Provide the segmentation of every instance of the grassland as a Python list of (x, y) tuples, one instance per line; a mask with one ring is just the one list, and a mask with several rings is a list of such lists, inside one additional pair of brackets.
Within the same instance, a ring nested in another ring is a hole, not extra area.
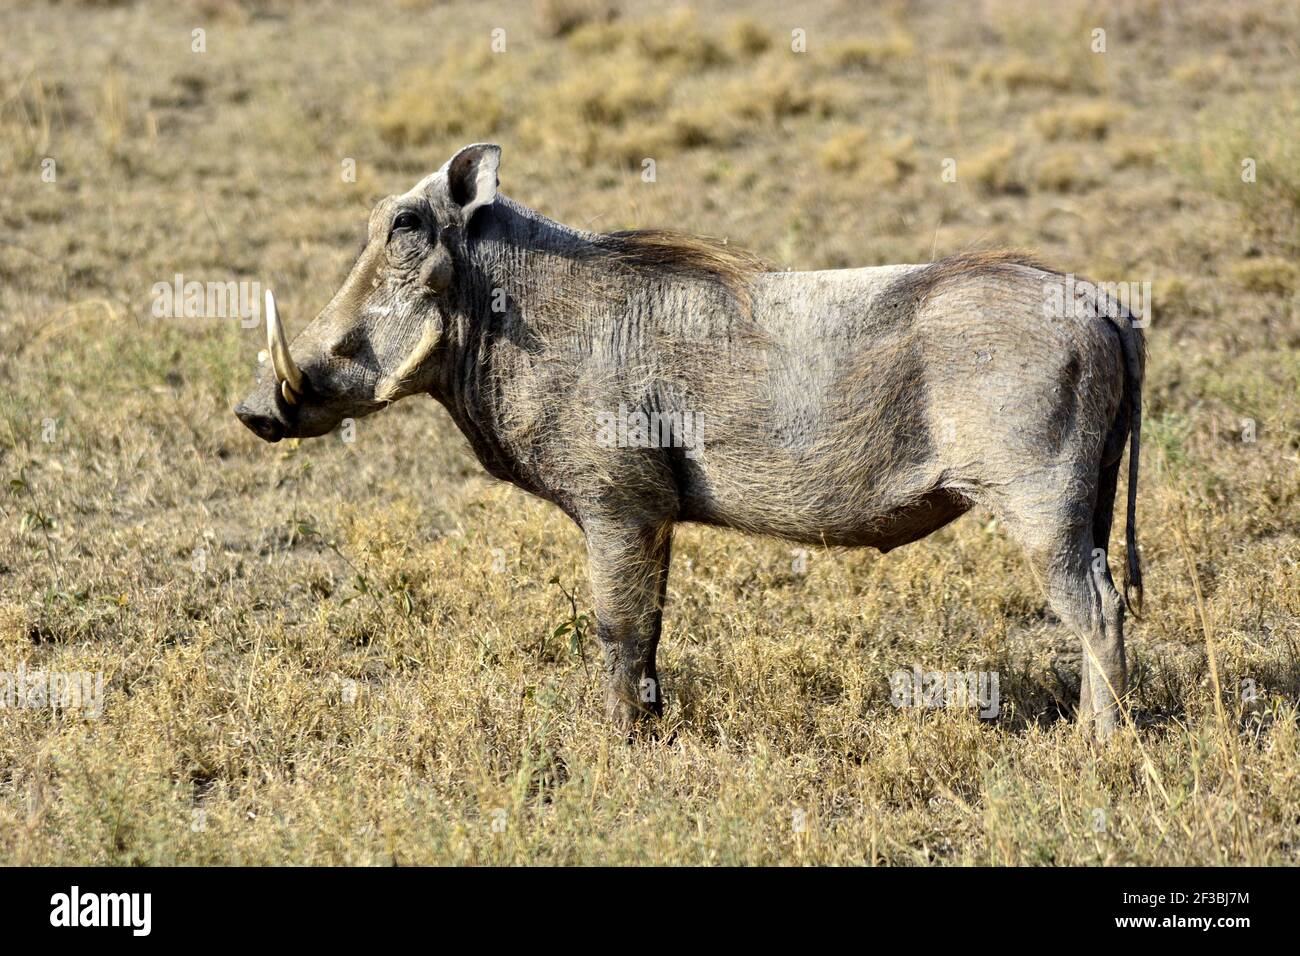
[[(0, 709), (0, 861), (15, 863), (280, 863), (1293, 864), (1300, 862), (1300, 239), (1300, 8), (1286, 0), (1023, 4), (993, 0), (955, 14), (934, 3), (826, 4), (806, 12), (762, 1), (740, 16), (717, 2), (662, 15), (559, 0), (543, 4), (15, 3), (0, 12), (0, 672), (103, 672), (104, 714)], [(358, 424), (356, 439), (263, 446), (229, 412), (252, 380), (261, 335), (232, 318), (155, 319), (151, 288), (174, 277), (272, 286), (294, 332), (327, 300), (352, 259), (370, 204), (439, 166), (460, 144), (486, 139), (503, 144), (502, 191), (567, 223), (603, 229), (659, 225), (729, 237), (782, 267), (805, 269), (923, 260), (972, 247), (1028, 247), (1063, 270), (1154, 285), (1139, 522), (1147, 573), (1146, 614), (1129, 627), (1133, 723), (1098, 750), (1070, 722), (1079, 662), (1017, 550), (984, 514), (893, 554), (815, 550), (688, 527), (679, 532), (660, 666), (668, 697), (662, 734), (628, 747), (603, 722), (580, 534), (555, 510), (486, 478), (442, 410), (415, 398)], [(891, 707), (889, 674), (911, 668), (999, 672), (1002, 715)]]

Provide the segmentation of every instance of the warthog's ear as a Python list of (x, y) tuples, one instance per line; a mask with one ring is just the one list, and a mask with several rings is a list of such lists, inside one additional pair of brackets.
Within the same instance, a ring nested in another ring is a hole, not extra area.
[(496, 196), (501, 148), (493, 144), (474, 144), (461, 149), (445, 166), (450, 197), (461, 208), (465, 224), (469, 223), (473, 214), (478, 208), (492, 203)]

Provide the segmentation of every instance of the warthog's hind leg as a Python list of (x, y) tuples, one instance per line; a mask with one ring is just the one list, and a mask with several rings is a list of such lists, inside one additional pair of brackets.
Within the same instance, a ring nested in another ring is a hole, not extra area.
[(1101, 599), (1102, 619), (1102, 639), (1095, 655), (1089, 654), (1087, 662), (1092, 686), (1091, 711), (1099, 738), (1106, 739), (1115, 730), (1121, 719), (1120, 709), (1123, 705), (1123, 697), (1127, 690), (1127, 679), (1123, 629), (1124, 607), (1123, 601), (1110, 576), (1109, 569), (1105, 568), (1104, 573), (1093, 573), (1093, 582)]
[(616, 522), (589, 521), (585, 524), (598, 635), (603, 645), (607, 714), (617, 728), (629, 731), (644, 718), (662, 715), (662, 696), (655, 660), (660, 633), (671, 548), (671, 522), (650, 526), (631, 526)]
[(1061, 543), (1039, 567), (1044, 575), (1049, 601), (1064, 623), (1079, 637), (1081, 645), (1081, 688), (1078, 719), (1085, 728), (1091, 727), (1099, 739), (1109, 738), (1121, 720), (1119, 710), (1126, 687), (1122, 600), (1112, 581), (1104, 551), (1095, 552), (1090, 529)]
[[(1048, 512), (1025, 506), (1026, 496), (1017, 508), (1002, 500), (993, 509), (1006, 519), (1014, 537), (1024, 546), (1038, 578), (1044, 583), (1051, 607), (1080, 640), (1081, 648), (1081, 674), (1078, 719), (1085, 728), (1091, 728), (1099, 739), (1107, 739), (1121, 720), (1120, 709), (1127, 685), (1123, 633), (1123, 600), (1113, 584), (1104, 547), (1105, 539), (1094, 545), (1094, 534), (1102, 530), (1095, 521), (1084, 522), (1059, 512)], [(1066, 513), (1077, 515), (1078, 509)]]
[(1081, 666), (1081, 697), (1079, 711), (1081, 722), (1095, 717), (1099, 736), (1105, 737), (1113, 730), (1119, 717), (1117, 696), (1124, 694), (1126, 677), (1124, 645), (1124, 603), (1114, 582), (1109, 563), (1109, 545), (1121, 460), (1117, 457), (1111, 464), (1102, 466), (1099, 473), (1092, 527), (1091, 556), (1089, 569), (1093, 583), (1100, 598), (1103, 634), (1102, 649), (1105, 653), (1094, 661), (1085, 648)]

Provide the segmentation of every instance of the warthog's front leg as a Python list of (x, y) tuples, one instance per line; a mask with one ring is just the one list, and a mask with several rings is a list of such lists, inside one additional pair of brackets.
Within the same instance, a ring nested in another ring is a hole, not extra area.
[(650, 526), (633, 526), (616, 522), (589, 521), (585, 524), (598, 635), (603, 645), (606, 686), (606, 711), (618, 729), (630, 731), (641, 719), (662, 714), (662, 696), (655, 659), (660, 633), (670, 556), (671, 522)]

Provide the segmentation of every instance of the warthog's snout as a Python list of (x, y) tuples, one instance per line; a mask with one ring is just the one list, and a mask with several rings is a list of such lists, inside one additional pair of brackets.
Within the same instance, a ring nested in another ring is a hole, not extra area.
[(268, 442), (277, 442), (284, 436), (287, 430), (286, 424), (281, 421), (275, 413), (257, 409), (241, 403), (234, 408), (234, 413), (242, 423), (259, 437)]
[[(310, 438), (325, 434), (337, 427), (343, 415), (330, 405), (305, 403), (294, 406), (286, 403), (274, 386), (274, 380), (269, 380), (238, 404), (233, 411), (240, 421), (262, 440), (273, 443), (286, 438)], [(357, 411), (358, 417), (365, 412)]]
[(373, 410), (373, 405), (337, 389), (314, 387), (321, 382), (329, 383), (328, 373), (318, 360), (314, 382), (290, 352), (272, 293), (267, 289), (265, 299), (268, 351), (268, 360), (257, 387), (232, 410), (240, 421), (260, 438), (268, 442), (276, 442), (284, 438), (307, 438), (322, 435), (334, 429), (345, 415), (361, 416)]
[(274, 372), (269, 388), (264, 385), (235, 407), (234, 414), (259, 437), (268, 442), (277, 442), (292, 430), (285, 416), (286, 407), (297, 405), (305, 388), (305, 378), (290, 353), (273, 295), (268, 288), (265, 295), (265, 312), (268, 341), (268, 352)]

